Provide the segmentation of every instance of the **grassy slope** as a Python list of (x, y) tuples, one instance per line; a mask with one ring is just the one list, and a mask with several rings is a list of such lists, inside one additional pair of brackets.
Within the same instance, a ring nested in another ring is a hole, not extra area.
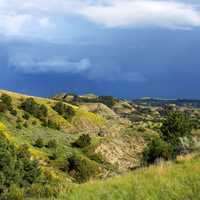
[[(76, 130), (77, 129), (78, 130), (86, 128), (93, 129), (98, 128), (101, 126), (106, 126), (106, 120), (102, 117), (96, 114), (89, 112), (86, 110), (73, 105), (72, 105), (65, 103), (68, 105), (74, 108), (75, 112), (75, 116), (73, 118), (71, 122), (70, 122), (66, 120), (61, 116), (56, 113), (52, 108), (53, 105), (55, 105), (56, 101), (51, 99), (37, 97), (33, 97), (36, 102), (40, 104), (44, 104), (48, 108), (49, 118), (61, 125), (62, 129), (66, 131), (70, 131), (72, 132)], [(0, 90), (0, 94), (4, 93), (9, 95), (12, 97), (14, 109), (16, 109), (20, 116), (21, 114), (22, 116), (22, 112), (21, 110), (17, 108), (20, 104), (23, 99), (33, 96), (29, 96), (11, 92), (3, 90)]]
[[(79, 150), (71, 148), (70, 143), (79, 136), (69, 131), (77, 127), (84, 130), (84, 128), (91, 128), (91, 131), (101, 126), (107, 125), (105, 119), (99, 116), (77, 107), (73, 107), (76, 111), (76, 115), (72, 121), (72, 122), (67, 121), (51, 109), (51, 105), (55, 103), (53, 100), (33, 97), (38, 103), (42, 103), (48, 106), (49, 112), (52, 118), (65, 125), (61, 131), (58, 131), (42, 127), (39, 123), (36, 125), (32, 125), (31, 121), (36, 119), (31, 117), (28, 128), (23, 128), (21, 131), (15, 128), (16, 118), (8, 113), (4, 116), (1, 116), (0, 130), (5, 129), (5, 133), (8, 138), (17, 145), (26, 143), (30, 145), (32, 154), (44, 163), (44, 167), (52, 171), (60, 176), (60, 180), (65, 181), (72, 188), (70, 192), (62, 195), (58, 200), (128, 200), (167, 200), (171, 199), (178, 200), (193, 200), (200, 199), (200, 157), (193, 158), (185, 161), (181, 161), (175, 164), (170, 162), (164, 165), (158, 166), (153, 166), (149, 168), (139, 170), (129, 174), (104, 180), (100, 181), (92, 181), (82, 185), (78, 185), (70, 183), (69, 184), (67, 175), (57, 170), (56, 163), (45, 163), (46, 159), (48, 162), (48, 156), (53, 152), (46, 148), (39, 149), (32, 146), (32, 144), (36, 138), (41, 137), (44, 139), (45, 143), (52, 138), (56, 138), (59, 143), (61, 153), (65, 156)], [(12, 96), (15, 109), (17, 110), (19, 115), (22, 116), (23, 112), (17, 108), (21, 98), (26, 98), (27, 96), (17, 94), (4, 91), (2, 92), (7, 93)], [(99, 142), (99, 137), (93, 139), (93, 145)], [(5, 124), (7, 129), (2, 125)], [(133, 134), (131, 129), (130, 134)]]
[[(0, 130), (5, 129), (4, 133), (6, 133), (9, 140), (17, 146), (24, 144), (28, 144), (31, 152), (34, 157), (39, 160), (42, 167), (48, 168), (54, 172), (58, 172), (58, 164), (74, 153), (82, 154), (82, 151), (79, 149), (71, 147), (71, 143), (78, 138), (80, 132), (84, 132), (85, 128), (87, 128), (94, 131), (92, 133), (100, 126), (106, 125), (106, 120), (102, 117), (78, 107), (68, 104), (73, 107), (75, 111), (75, 115), (72, 120), (73, 121), (68, 121), (65, 119), (52, 109), (52, 106), (57, 102), (53, 100), (37, 97), (33, 97), (37, 103), (46, 105), (48, 109), (48, 117), (54, 121), (61, 124), (61, 130), (56, 130), (45, 127), (42, 126), (40, 121), (32, 116), (27, 120), (23, 119), (24, 111), (18, 108), (24, 99), (31, 96), (28, 96), (16, 93), (0, 90), (0, 94), (5, 93), (12, 97), (12, 104), (14, 109), (17, 110), (17, 116), (13, 116), (8, 112), (4, 113), (0, 113)], [(47, 144), (49, 140), (53, 138), (57, 140), (58, 146), (56, 151), (59, 152), (59, 159), (55, 161), (50, 161), (49, 157), (56, 149), (44, 148), (38, 148), (33, 145), (38, 138), (42, 138), (45, 144)], [(17, 122), (16, 122), (19, 117), (22, 122), (20, 122), (22, 125), (27, 122), (28, 128), (22, 126), (22, 129), (16, 129)], [(59, 172), (63, 178), (66, 177), (66, 173), (59, 171)], [(31, 123), (36, 120), (37, 124), (35, 126)]]
[(172, 163), (170, 162), (163, 165), (156, 166), (152, 166), (148, 168), (139, 170), (129, 174), (122, 176), (116, 177), (102, 181), (95, 181), (84, 184), (80, 186), (79, 185), (75, 186), (73, 190), (67, 195), (60, 198), (59, 200), (65, 200), (63, 199), (74, 200), (139, 200), (200, 200), (200, 157), (196, 155), (196, 158), (178, 161), (177, 163)]

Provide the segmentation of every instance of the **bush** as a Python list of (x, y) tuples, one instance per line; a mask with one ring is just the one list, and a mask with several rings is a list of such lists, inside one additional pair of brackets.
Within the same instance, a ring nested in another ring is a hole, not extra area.
[(17, 111), (13, 109), (9, 112), (14, 116), (17, 116)]
[(90, 145), (91, 143), (91, 138), (88, 134), (85, 134), (81, 135), (73, 144), (72, 142), (72, 146), (80, 148), (83, 148)]
[(12, 108), (12, 99), (9, 95), (5, 94), (2, 94), (0, 99), (1, 99), (2, 102), (6, 105), (8, 110), (11, 110)]
[(23, 184), (25, 185), (29, 184), (33, 184), (35, 181), (36, 183), (36, 181), (41, 174), (41, 171), (39, 167), (38, 166), (38, 162), (35, 160), (34, 160), (30, 162), (30, 161), (26, 159), (24, 162), (24, 169)]
[(58, 156), (57, 152), (53, 152), (50, 156), (49, 154), (49, 159), (51, 160), (55, 160), (59, 157)]
[(19, 123), (17, 123), (16, 128), (18, 129), (22, 129), (22, 125)]
[(31, 155), (28, 149), (28, 146), (26, 145), (21, 145), (18, 150), (17, 153), (18, 158), (22, 160), (23, 164), (23, 174), (22, 185), (26, 186), (28, 183), (28, 185), (32, 184), (37, 181), (41, 174), (41, 170), (40, 169), (37, 161), (33, 160), (31, 160)]
[(115, 105), (115, 99), (111, 96), (99, 96), (98, 99), (98, 101), (108, 106), (109, 107), (111, 107)]
[(136, 130), (138, 130), (138, 132), (145, 132), (146, 129), (144, 127), (140, 127)]
[(27, 120), (29, 120), (30, 116), (28, 113), (24, 113), (23, 118)]
[(186, 114), (179, 112), (173, 111), (169, 111), (167, 114), (166, 118), (164, 121), (162, 126), (161, 127), (161, 138), (165, 141), (172, 145), (175, 154), (179, 154), (180, 153), (182, 148), (181, 145), (181, 138), (185, 137), (189, 137), (191, 136), (192, 126), (191, 120), (189, 118)]
[(80, 157), (82, 156), (73, 155), (72, 157), (68, 158), (69, 168), (68, 170), (71, 175), (79, 182), (84, 182), (90, 180), (90, 178), (95, 177), (99, 172), (99, 168), (95, 162), (88, 159), (89, 158)]
[(45, 123), (44, 125), (49, 127), (50, 128), (58, 130), (60, 130), (60, 126), (55, 122), (51, 121), (53, 120), (48, 120), (46, 125)]
[(37, 121), (35, 119), (33, 122), (32, 120), (32, 125), (37, 125)]
[(72, 107), (65, 104), (61, 102), (57, 102), (55, 106), (53, 108), (58, 114), (63, 116), (65, 119), (70, 120), (75, 114), (75, 112), (73, 108)]
[(28, 128), (28, 123), (26, 122), (22, 125), (26, 128)]
[(40, 175), (40, 170), (38, 166), (35, 161), (30, 160), (30, 155), (27, 148), (24, 147), (26, 146), (21, 147), (18, 149), (14, 146), (10, 144), (10, 143), (6, 138), (1, 135), (0, 136), (0, 188), (1, 190), (0, 195), (0, 199), (7, 196), (9, 200), (12, 199), (19, 199), (21, 200), (22, 195), (23, 195), (21, 190), (16, 186), (20, 185), (24, 185), (24, 183), (33, 184), (31, 183), (35, 182)]
[(44, 142), (42, 138), (38, 138), (35, 142), (34, 146), (35, 146), (39, 148), (45, 147), (44, 146)]
[(160, 138), (154, 138), (147, 146), (144, 151), (143, 154), (143, 158), (144, 164), (153, 164), (157, 159), (161, 159), (168, 160), (172, 158), (172, 146), (167, 143)]
[(1, 102), (0, 103), (0, 112), (4, 113), (5, 112), (7, 111), (7, 105), (5, 103)]
[(30, 98), (26, 99), (26, 100), (22, 102), (21, 107), (23, 110), (37, 118), (41, 120), (41, 119), (46, 118), (48, 114), (48, 110), (46, 106), (45, 105), (41, 105), (35, 102), (36, 101), (32, 98)]

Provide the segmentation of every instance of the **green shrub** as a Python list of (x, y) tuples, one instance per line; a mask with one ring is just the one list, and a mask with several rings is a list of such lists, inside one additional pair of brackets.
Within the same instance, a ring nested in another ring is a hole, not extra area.
[(55, 106), (53, 108), (58, 114), (63, 115), (64, 115), (65, 111), (65, 104), (61, 102), (57, 102)]
[(23, 110), (37, 118), (40, 119), (46, 118), (48, 114), (48, 110), (46, 106), (45, 105), (41, 105), (36, 102), (35, 101), (33, 98), (27, 98), (26, 100), (22, 102), (21, 107)]
[(24, 113), (23, 117), (25, 120), (29, 120), (30, 116), (28, 113)]
[(90, 145), (91, 143), (91, 138), (88, 134), (85, 134), (81, 135), (73, 144), (72, 142), (72, 146), (80, 148), (83, 148)]
[(92, 160), (100, 164), (103, 164), (104, 162), (103, 156), (99, 153), (98, 153), (92, 152), (94, 153), (87, 153), (87, 157)]
[(0, 112), (3, 113), (7, 111), (7, 105), (5, 103), (1, 102), (0, 103)]
[(75, 112), (73, 108), (72, 107), (65, 104), (61, 102), (57, 102), (55, 106), (53, 108), (58, 114), (62, 115), (65, 119), (70, 120), (75, 114)]
[(97, 176), (97, 175), (99, 172), (99, 168), (96, 162), (92, 161), (87, 158), (81, 156), (75, 155), (71, 156), (73, 157), (68, 158), (68, 164), (69, 162), (68, 170), (71, 175), (79, 182), (84, 182), (89, 180), (93, 177)]
[(32, 120), (32, 125), (37, 125), (37, 121), (35, 119), (33, 122)]
[(31, 155), (28, 149), (28, 145), (21, 145), (18, 150), (17, 153), (18, 158), (21, 160), (22, 160), (23, 166), (23, 173), (22, 184), (26, 186), (28, 183), (28, 185), (32, 184), (37, 181), (41, 174), (41, 170), (40, 169), (37, 161), (35, 160), (31, 160)]
[(52, 160), (56, 160), (58, 158), (58, 154), (55, 152), (53, 152), (50, 156), (49, 154), (49, 159)]
[(48, 114), (48, 110), (46, 106), (44, 105), (39, 105), (38, 110), (38, 114), (37, 114), (39, 119), (43, 117), (47, 117)]
[(12, 99), (9, 95), (5, 94), (2, 94), (0, 99), (1, 99), (2, 102), (6, 105), (8, 110), (11, 110), (12, 108)]
[(148, 144), (143, 153), (143, 158), (144, 164), (152, 164), (158, 159), (162, 159), (167, 160), (171, 159), (173, 154), (172, 153), (172, 146), (169, 144), (165, 142), (165, 141), (158, 137), (156, 137)]
[(46, 126), (48, 126), (48, 127), (53, 129), (60, 130), (60, 126), (55, 122), (51, 120), (48, 120)]
[(28, 128), (28, 123), (26, 122), (22, 125), (26, 128)]
[(116, 100), (111, 96), (99, 96), (98, 99), (98, 101), (108, 106), (109, 107), (111, 107), (115, 105)]
[(17, 116), (17, 111), (13, 109), (9, 112), (14, 116)]
[(138, 130), (138, 132), (145, 132), (145, 128), (144, 127), (140, 127), (136, 130)]
[(44, 146), (44, 142), (42, 138), (38, 138), (35, 142), (34, 146), (35, 146), (39, 148), (45, 147)]
[(36, 160), (30, 161), (26, 159), (25, 161), (24, 159), (24, 170), (23, 183), (26, 187), (27, 184), (33, 184), (35, 181), (36, 183), (36, 181), (41, 174), (41, 171), (39, 167), (38, 166), (38, 162)]
[(5, 138), (1, 135), (0, 136), (0, 188), (1, 192), (0, 193), (0, 199), (6, 196), (4, 194), (8, 195), (9, 199), (21, 199), (22, 195), (21, 190), (16, 186), (19, 185), (25, 185), (24, 183), (33, 184), (31, 183), (35, 182), (40, 175), (40, 170), (36, 162), (35, 161), (30, 159), (30, 155), (28, 151), (27, 147), (23, 146), (18, 149), (14, 146)]
[(181, 153), (181, 148), (182, 150), (181, 143), (181, 138), (186, 137), (191, 137), (192, 125), (191, 121), (187, 115), (183, 113), (175, 111), (168, 111), (167, 114), (166, 118), (163, 123), (160, 130), (161, 130), (161, 138), (173, 146), (174, 154), (178, 154)]
[(16, 128), (18, 129), (22, 129), (22, 125), (19, 123), (17, 123)]

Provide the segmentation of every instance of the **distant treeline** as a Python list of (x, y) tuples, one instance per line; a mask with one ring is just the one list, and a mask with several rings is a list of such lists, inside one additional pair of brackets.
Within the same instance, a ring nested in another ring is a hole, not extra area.
[(200, 100), (188, 99), (168, 99), (170, 100), (166, 99), (153, 99), (149, 98), (151, 99), (133, 99), (132, 102), (138, 104), (145, 104), (149, 106), (163, 106), (167, 104), (174, 104), (178, 106), (189, 106), (197, 108), (200, 108)]

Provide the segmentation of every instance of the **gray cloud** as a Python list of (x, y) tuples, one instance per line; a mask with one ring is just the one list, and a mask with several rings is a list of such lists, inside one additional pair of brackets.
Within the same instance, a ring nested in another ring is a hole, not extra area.
[(28, 74), (49, 73), (56, 73), (60, 74), (65, 73), (76, 73), (80, 74), (90, 80), (103, 81), (116, 82), (114, 81), (133, 82), (143, 82), (147, 81), (145, 76), (139, 72), (130, 71), (126, 71), (122, 68), (118, 66), (111, 65), (109, 64), (107, 68), (106, 65), (99, 66), (98, 64), (92, 64), (89, 58), (83, 58), (77, 61), (71, 60), (66, 57), (62, 56), (53, 56), (49, 57), (43, 56), (42, 58), (24, 53), (19, 53), (12, 55), (9, 59), (9, 66), (19, 72)]
[(134, 72), (134, 68), (133, 71), (126, 71), (121, 68), (122, 67), (116, 66), (112, 66), (108, 67), (102, 66), (97, 66), (92, 68), (91, 68), (87, 75), (89, 79), (94, 80), (102, 80), (112, 82), (118, 81), (129, 82), (146, 82), (147, 80), (147, 79), (142, 73), (138, 72)]
[(57, 56), (49, 58), (45, 58), (41, 59), (24, 54), (17, 54), (11, 57), (10, 57), (9, 61), (10, 65), (15, 67), (16, 70), (26, 73), (46, 73), (50, 72), (59, 73), (79, 73), (84, 71), (90, 68), (91, 66), (90, 60), (86, 58), (84, 58), (78, 61), (73, 61), (69, 60), (65, 57)]

